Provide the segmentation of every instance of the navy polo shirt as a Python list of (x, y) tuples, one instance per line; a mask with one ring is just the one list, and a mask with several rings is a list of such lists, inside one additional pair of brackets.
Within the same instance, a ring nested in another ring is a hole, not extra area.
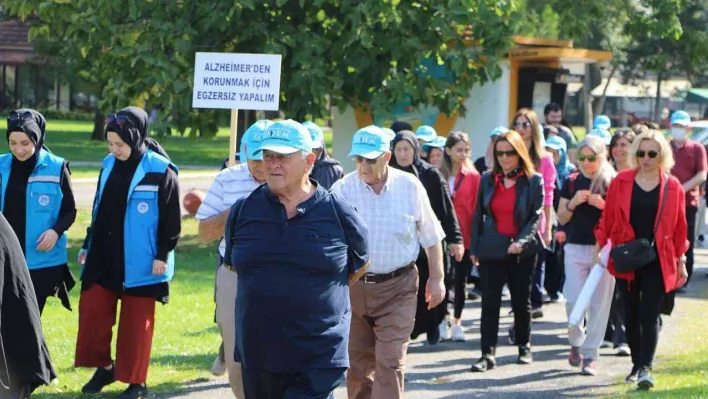
[(348, 343), (351, 315), (348, 276), (368, 263), (367, 228), (363, 220), (349, 203), (318, 185), (313, 196), (298, 206), (296, 216), (288, 220), (285, 208), (266, 185), (262, 185), (247, 197), (234, 203), (227, 227), (227, 241), (230, 245), (228, 258), (239, 274), (235, 313), (236, 332), (235, 357), (246, 369), (273, 372), (301, 372), (315, 368), (345, 368), (349, 366)]

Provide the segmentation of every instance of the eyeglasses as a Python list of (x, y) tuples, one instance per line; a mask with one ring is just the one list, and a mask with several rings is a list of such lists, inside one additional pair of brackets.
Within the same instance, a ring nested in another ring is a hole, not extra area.
[(377, 163), (377, 162), (380, 157), (378, 157), (374, 159), (370, 159), (360, 156), (354, 156), (352, 159), (352, 161), (358, 164), (360, 164), (365, 162), (369, 164), (369, 165), (373, 165)]
[(528, 122), (518, 122), (514, 123), (514, 128), (528, 128), (532, 125)]
[(647, 156), (652, 159), (656, 158), (659, 154), (657, 151), (649, 150), (651, 151), (638, 150), (636, 153), (637, 157), (639, 158), (643, 158), (646, 156)]
[(506, 156), (507, 157), (517, 156), (518, 155), (516, 151), (514, 150), (503, 151), (501, 150), (496, 150), (495, 153), (497, 157), (501, 158)]
[(595, 155), (588, 155), (578, 154), (577, 157), (578, 162), (583, 162), (587, 160), (589, 162), (594, 162), (597, 160), (597, 156)]
[(105, 118), (105, 123), (108, 124), (114, 123), (121, 127), (126, 124), (130, 124), (133, 125), (129, 117), (123, 115), (119, 116), (115, 114), (108, 114)]

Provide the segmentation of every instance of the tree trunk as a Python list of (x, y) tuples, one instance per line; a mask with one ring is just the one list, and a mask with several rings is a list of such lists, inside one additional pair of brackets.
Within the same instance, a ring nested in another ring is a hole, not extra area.
[(584, 78), (582, 96), (583, 94), (583, 124), (586, 130), (586, 132), (590, 132), (592, 128), (593, 110), (592, 106), (591, 85), (591, 80), (590, 75), (591, 71), (590, 64), (585, 64), (585, 73)]
[(105, 140), (104, 130), (105, 126), (105, 118), (101, 111), (97, 108), (94, 115), (94, 129), (91, 136), (92, 140), (98, 140), (100, 141)]
[(661, 92), (661, 86), (663, 78), (663, 70), (657, 74), (657, 78), (656, 95), (654, 107), (654, 116), (653, 120), (660, 124), (661, 120), (661, 105), (662, 101)]
[(618, 68), (615, 64), (612, 69), (603, 90), (601, 97), (597, 99), (597, 101), (594, 105), (594, 115), (604, 114), (604, 107), (606, 99), (606, 94), (611, 81)]

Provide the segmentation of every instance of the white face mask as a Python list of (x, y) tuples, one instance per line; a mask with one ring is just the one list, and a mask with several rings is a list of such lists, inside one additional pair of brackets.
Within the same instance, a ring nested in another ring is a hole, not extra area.
[(686, 129), (681, 127), (672, 127), (671, 130), (671, 134), (674, 139), (681, 141), (685, 140), (686, 136)]

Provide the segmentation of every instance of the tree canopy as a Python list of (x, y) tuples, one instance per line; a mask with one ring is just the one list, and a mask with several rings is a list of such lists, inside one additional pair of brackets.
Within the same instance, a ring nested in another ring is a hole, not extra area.
[[(327, 114), (329, 103), (339, 106), (351, 104), (387, 111), (407, 96), (414, 105), (434, 105), (448, 114), (463, 109), (462, 100), (472, 86), (500, 76), (499, 60), (509, 46), (514, 27), (511, 18), (516, 11), (516, 1), (476, 0), (423, 1), (377, 0), (365, 1), (343, 0), (278, 0), (205, 3), (197, 0), (101, 0), (3, 0), (4, 7), (11, 15), (32, 21), (31, 36), (54, 56), (56, 60), (102, 86), (101, 108), (111, 110), (133, 103), (158, 103), (185, 126), (194, 127), (207, 136), (216, 132), (217, 124), (214, 110), (191, 110), (194, 56), (197, 51), (282, 54), (283, 58), (281, 85), (281, 106), (288, 116), (302, 120), (307, 114), (315, 117)], [(454, 85), (425, 74), (426, 60), (444, 66)]]

